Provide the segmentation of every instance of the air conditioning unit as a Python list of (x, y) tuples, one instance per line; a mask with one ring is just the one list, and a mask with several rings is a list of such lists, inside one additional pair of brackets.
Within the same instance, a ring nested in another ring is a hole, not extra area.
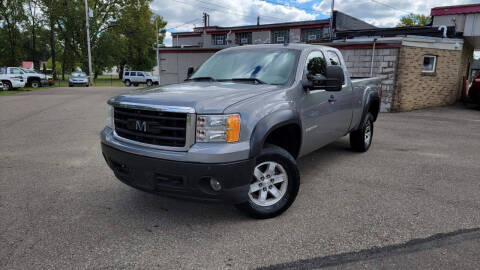
[(285, 37), (281, 36), (280, 36), (276, 38), (276, 41), (279, 42), (284, 42), (285, 41)]
[(241, 38), (240, 42), (242, 43), (240, 44), (247, 44), (248, 42), (248, 38)]
[(308, 38), (309, 41), (314, 40), (318, 39), (317, 38), (317, 36), (315, 35), (309, 35)]
[(224, 43), (224, 41), (222, 40), (217, 40), (216, 43), (218, 45), (223, 45)]

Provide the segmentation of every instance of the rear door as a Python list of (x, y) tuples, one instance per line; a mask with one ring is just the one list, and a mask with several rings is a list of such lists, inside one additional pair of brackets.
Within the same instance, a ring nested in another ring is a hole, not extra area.
[[(336, 138), (335, 126), (339, 124), (333, 122), (336, 118), (334, 106), (328, 101), (332, 93), (321, 89), (317, 89), (313, 90), (305, 90), (301, 100), (300, 105), (302, 124), (304, 131), (304, 137), (302, 154), (305, 154), (321, 147), (335, 140)], [(303, 79), (306, 79), (310, 75), (325, 75), (326, 63), (326, 59), (323, 52), (319, 50), (320, 51), (312, 51), (307, 57), (303, 73)]]
[(341, 91), (337, 92), (329, 92), (330, 95), (329, 98), (332, 108), (335, 112), (335, 116), (332, 125), (336, 138), (338, 138), (345, 135), (348, 131), (352, 117), (353, 112), (352, 103), (354, 100), (353, 94), (353, 90), (350, 79), (349, 80), (349, 75), (345, 67), (345, 63), (341, 61), (341, 58), (337, 51), (331, 50), (327, 50), (327, 65), (336, 65), (341, 66), (344, 71), (345, 77), (344, 83)]
[(143, 72), (137, 72), (137, 82), (141, 83), (145, 83), (146, 82), (145, 75)]

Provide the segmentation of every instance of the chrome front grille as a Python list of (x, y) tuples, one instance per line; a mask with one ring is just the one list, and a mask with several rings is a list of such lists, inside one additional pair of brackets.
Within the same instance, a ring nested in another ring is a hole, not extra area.
[(128, 142), (161, 149), (177, 150), (178, 151), (187, 150), (193, 144), (195, 128), (194, 115), (191, 113), (164, 111), (156, 109), (152, 109), (118, 106), (114, 106), (114, 116), (115, 136), (120, 140)]

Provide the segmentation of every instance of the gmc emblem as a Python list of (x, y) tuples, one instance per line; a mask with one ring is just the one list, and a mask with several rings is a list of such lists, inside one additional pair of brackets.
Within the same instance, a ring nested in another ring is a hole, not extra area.
[(147, 132), (147, 123), (146, 121), (136, 120), (135, 130), (140, 131)]

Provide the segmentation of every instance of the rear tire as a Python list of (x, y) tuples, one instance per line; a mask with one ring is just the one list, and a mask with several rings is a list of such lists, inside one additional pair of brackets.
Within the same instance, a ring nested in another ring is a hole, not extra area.
[(133, 83), (134, 86), (137, 87), (139, 86), (139, 83)]
[(363, 120), (359, 129), (350, 133), (350, 144), (352, 149), (358, 152), (364, 152), (368, 151), (372, 143), (373, 138), (374, 124), (374, 119), (372, 113), (367, 113), (366, 117)]
[(3, 82), (4, 86), (4, 89), (11, 90), (13, 90), (12, 84), (8, 81), (4, 81), (6, 82)]
[(125, 80), (124, 84), (125, 84), (126, 87), (130, 87), (131, 85), (131, 84), (130, 80)]
[(299, 190), (300, 180), (299, 172), (294, 158), (284, 149), (274, 145), (266, 145), (257, 158), (256, 163), (252, 177), (251, 186), (248, 196), (248, 201), (244, 203), (235, 206), (242, 211), (253, 218), (262, 219), (272, 218), (281, 214), (289, 208), (295, 199)]

